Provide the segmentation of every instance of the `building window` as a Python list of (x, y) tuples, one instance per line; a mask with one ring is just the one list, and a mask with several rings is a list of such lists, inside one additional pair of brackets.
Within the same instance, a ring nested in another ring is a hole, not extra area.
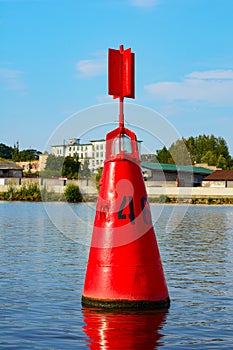
[(99, 155), (99, 152), (96, 152), (96, 156), (98, 159)]
[(101, 144), (100, 147), (101, 150), (103, 150), (103, 144)]
[(103, 152), (101, 152), (100, 155), (101, 158), (103, 158)]
[(71, 151), (71, 147), (69, 147), (69, 151)]
[(100, 149), (99, 148), (99, 145), (96, 145), (96, 150)]
[(83, 146), (81, 146), (81, 151), (83, 151)]
[(75, 146), (73, 146), (73, 150), (75, 151)]

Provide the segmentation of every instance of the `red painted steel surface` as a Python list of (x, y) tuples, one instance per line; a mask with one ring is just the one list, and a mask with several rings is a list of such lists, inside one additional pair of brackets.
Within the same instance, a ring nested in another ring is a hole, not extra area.
[(121, 45), (120, 50), (109, 49), (108, 60), (108, 94), (113, 96), (114, 98), (123, 97), (134, 98), (135, 96), (134, 89), (135, 91), (134, 82), (134, 53), (132, 53), (130, 48), (126, 50), (123, 49), (123, 45)]
[(134, 92), (135, 94), (134, 81), (134, 53), (131, 53), (131, 49), (128, 49), (123, 52), (123, 96), (129, 98), (135, 98)]
[(122, 77), (121, 73), (122, 67), (122, 56), (119, 50), (111, 49), (109, 49), (108, 60), (108, 67), (109, 71), (108, 72), (108, 94), (111, 95), (121, 96), (122, 90), (121, 88), (122, 84)]
[[(168, 299), (168, 292), (161, 262), (159, 251), (151, 218), (151, 214), (139, 161), (136, 135), (130, 130), (119, 127), (107, 135), (107, 156), (101, 181), (101, 186), (96, 209), (96, 213), (83, 293), (83, 297), (97, 300), (162, 301)], [(131, 143), (131, 153), (124, 152), (120, 147), (115, 155), (113, 150), (116, 140), (119, 147), (119, 139), (128, 136), (127, 142)]]

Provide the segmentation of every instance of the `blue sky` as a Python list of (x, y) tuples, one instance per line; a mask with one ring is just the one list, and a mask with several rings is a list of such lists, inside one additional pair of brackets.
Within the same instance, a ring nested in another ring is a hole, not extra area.
[[(0, 71), (0, 112), (1, 118), (0, 141), (12, 146), (18, 139), (21, 149), (30, 147), (43, 150), (48, 140), (55, 130), (73, 114), (95, 105), (112, 102), (111, 97), (107, 95), (107, 52), (109, 47), (117, 49), (121, 43), (126, 48), (131, 47), (136, 56), (136, 99), (129, 102), (153, 109), (158, 112), (184, 137), (213, 133), (226, 139), (231, 155), (233, 155), (233, 139), (232, 135), (233, 119), (233, 1), (227, 0), (73, 0), (0, 0), (0, 36), (1, 40)], [(85, 129), (85, 114), (81, 114), (76, 128)], [(93, 115), (93, 125), (102, 122), (100, 116)], [(142, 126), (150, 130), (151, 126), (142, 117)], [(79, 136), (79, 130), (70, 130), (70, 137)], [(109, 122), (115, 120), (117, 116), (109, 115)], [(153, 151), (157, 147), (152, 145)]]

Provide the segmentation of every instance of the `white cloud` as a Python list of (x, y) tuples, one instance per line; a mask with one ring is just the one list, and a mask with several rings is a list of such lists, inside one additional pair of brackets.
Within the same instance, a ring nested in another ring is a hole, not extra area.
[(26, 89), (25, 84), (23, 80), (23, 72), (18, 70), (11, 69), (5, 68), (0, 68), (0, 79), (5, 85), (7, 90), (21, 90), (21, 91)]
[(190, 78), (203, 79), (233, 79), (233, 71), (231, 70), (208, 70), (210, 71), (198, 72), (193, 72), (187, 75), (186, 77)]
[(197, 72), (193, 72), (185, 76), (182, 82), (162, 82), (146, 85), (144, 89), (155, 98), (165, 101), (171, 102), (179, 100), (194, 101), (201, 101), (215, 105), (233, 106), (232, 92), (233, 90), (233, 70), (209, 70), (211, 71)]
[(78, 73), (78, 77), (85, 78), (90, 78), (104, 74), (106, 72), (106, 68), (107, 64), (105, 55), (101, 54), (97, 54), (95, 58), (91, 59), (81, 60), (76, 63), (76, 69)]
[(159, 2), (159, 0), (129, 0), (129, 4), (132, 6), (139, 7), (151, 7), (157, 5)]

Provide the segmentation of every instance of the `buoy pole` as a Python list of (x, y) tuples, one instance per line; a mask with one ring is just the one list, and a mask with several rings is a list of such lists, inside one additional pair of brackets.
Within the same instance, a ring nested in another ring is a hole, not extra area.
[(120, 97), (119, 100), (119, 126), (122, 130), (124, 127), (124, 97)]

